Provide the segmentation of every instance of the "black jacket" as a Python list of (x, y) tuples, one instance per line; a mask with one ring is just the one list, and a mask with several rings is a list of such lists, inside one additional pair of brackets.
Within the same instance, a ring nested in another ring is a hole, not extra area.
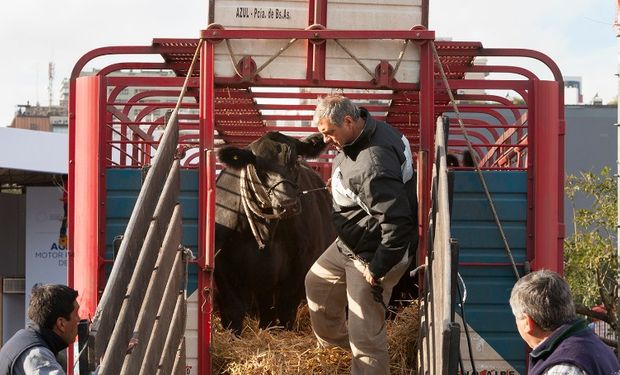
[(377, 278), (382, 277), (403, 258), (405, 252), (409, 249), (409, 256), (414, 256), (418, 242), (416, 180), (412, 164), (412, 156), (408, 140), (396, 130), (386, 123), (373, 119), (366, 109), (361, 108), (361, 116), (365, 121), (364, 129), (355, 141), (343, 147), (334, 160), (332, 178), (332, 193), (334, 201), (334, 221), (339, 239), (356, 255), (368, 262), (371, 273)]

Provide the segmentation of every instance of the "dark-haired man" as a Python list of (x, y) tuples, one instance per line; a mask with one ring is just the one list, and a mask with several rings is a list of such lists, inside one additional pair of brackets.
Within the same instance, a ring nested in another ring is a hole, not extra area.
[(510, 304), (515, 318), (518, 331), (526, 343), (533, 349), (530, 355), (528, 375), (615, 375), (620, 373), (620, 364), (611, 349), (602, 342), (588, 326), (585, 320), (577, 317), (573, 300), (569, 286), (558, 273), (546, 270), (542, 270), (526, 275), (517, 282), (511, 291)]
[(48, 375), (64, 375), (65, 371), (56, 359), (57, 354), (75, 341), (77, 334), (77, 328), (80, 320), (78, 312), (79, 306), (77, 300), (78, 292), (64, 285), (46, 284), (33, 288), (28, 311), (28, 316), (31, 322), (28, 327), (17, 332), (0, 350), (0, 375), (28, 375), (33, 374)]

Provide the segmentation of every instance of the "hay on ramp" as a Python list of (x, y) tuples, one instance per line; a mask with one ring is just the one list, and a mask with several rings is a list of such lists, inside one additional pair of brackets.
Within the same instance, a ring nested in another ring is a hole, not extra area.
[[(253, 319), (246, 319), (242, 337), (237, 337), (229, 331), (222, 328), (219, 318), (215, 317), (213, 323), (212, 365), (214, 374), (245, 375), (315, 374), (350, 374), (351, 353), (339, 348), (324, 348), (318, 347), (316, 338), (312, 332), (307, 307), (303, 304), (298, 311), (296, 324), (293, 330), (289, 331), (277, 328), (263, 330), (258, 328), (258, 322)], [(388, 339), (391, 364), (391, 375), (415, 374), (416, 365), (415, 354), (419, 323), (418, 302), (414, 301), (409, 305), (398, 312), (395, 319), (387, 322)]]

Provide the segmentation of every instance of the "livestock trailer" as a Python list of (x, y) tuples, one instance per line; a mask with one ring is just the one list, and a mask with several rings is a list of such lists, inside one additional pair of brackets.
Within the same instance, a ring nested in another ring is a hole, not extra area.
[[(465, 302), (450, 306), (460, 327), (460, 353), (467, 373), (486, 371), (493, 374), (525, 374), (527, 351), (518, 334), (507, 301), (518, 274), (544, 268), (562, 272), (563, 210), (563, 148), (564, 120), (562, 75), (554, 62), (542, 53), (527, 49), (487, 48), (477, 41), (439, 41), (428, 27), (428, 0), (356, 1), (352, 3), (340, 0), (232, 1), (211, 1), (210, 24), (193, 39), (155, 38), (150, 45), (101, 47), (85, 54), (75, 65), (70, 80), (69, 119), (69, 283), (79, 291), (82, 317), (94, 319), (88, 351), (95, 362), (106, 361), (103, 373), (134, 373), (148, 362), (161, 369), (183, 368), (188, 374), (211, 374), (211, 321), (213, 309), (215, 178), (220, 167), (214, 152), (224, 145), (245, 146), (269, 130), (301, 137), (316, 131), (311, 122), (317, 97), (338, 91), (400, 130), (410, 142), (417, 174), (419, 231), (418, 264), (428, 262), (430, 213), (437, 202), (432, 202), (436, 118), (444, 116), (448, 125), (444, 152), (460, 155), (465, 149), (475, 153), (476, 167), (455, 167), (449, 236), (458, 242), (459, 289), (467, 294)], [(334, 151), (327, 151), (309, 163), (327, 180)], [(512, 63), (514, 57), (539, 61), (545, 70), (538, 73)], [(170, 338), (170, 343), (146, 344), (149, 339), (135, 337), (144, 332)], [(102, 57), (107, 57), (96, 72), (86, 72), (84, 67)], [(164, 353), (176, 353), (181, 342), (184, 361)], [(171, 254), (157, 259), (159, 248), (171, 248)], [(177, 290), (186, 276), (185, 294), (168, 291)], [(152, 270), (168, 265), (158, 280)], [(493, 205), (493, 211), (484, 191), (485, 184)], [(149, 250), (153, 259), (139, 255)], [(170, 330), (160, 322), (172, 322)], [(421, 354), (442, 357), (438, 353)]]

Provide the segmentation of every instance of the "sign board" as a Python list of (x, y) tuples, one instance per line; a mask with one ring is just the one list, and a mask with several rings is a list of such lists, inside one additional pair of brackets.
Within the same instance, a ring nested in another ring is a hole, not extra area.
[(42, 283), (67, 284), (67, 251), (65, 243), (59, 239), (62, 228), (65, 215), (63, 204), (63, 190), (59, 187), (28, 187), (26, 195), (26, 226), (25, 271), (25, 301), (26, 311), (29, 304), (32, 287), (36, 284)]

